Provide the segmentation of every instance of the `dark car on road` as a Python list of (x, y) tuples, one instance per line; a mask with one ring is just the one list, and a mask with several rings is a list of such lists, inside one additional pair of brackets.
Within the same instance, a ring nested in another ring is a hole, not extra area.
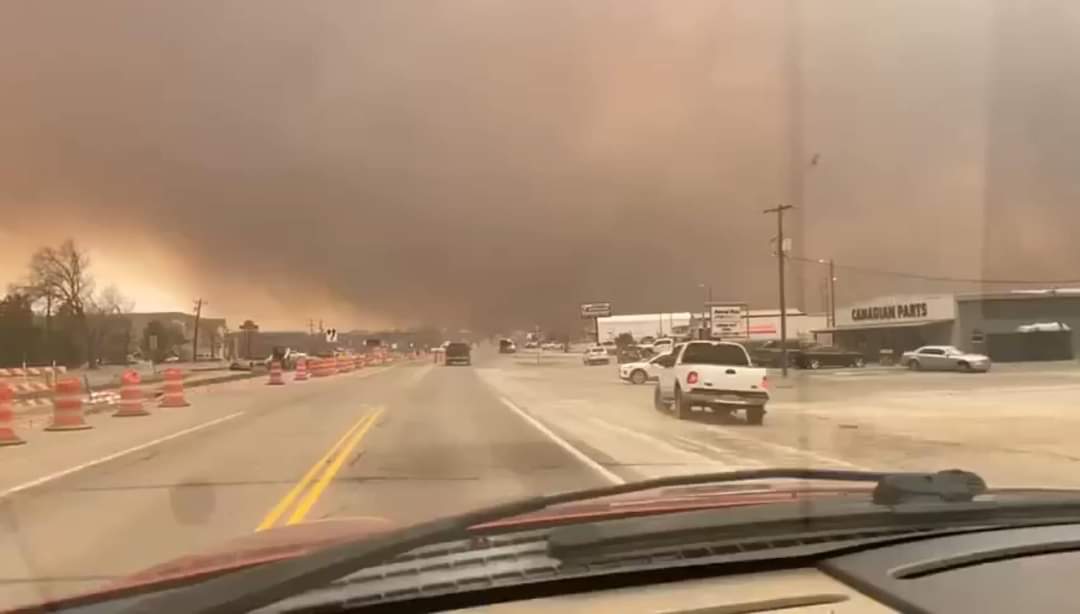
[[(865, 359), (861, 353), (832, 346), (820, 345), (797, 340), (788, 340), (784, 345), (786, 350), (788, 366), (806, 369), (818, 369), (824, 367), (864, 367)], [(781, 366), (781, 344), (779, 340), (771, 340), (755, 347), (749, 348), (754, 365), (777, 368)]]
[(471, 365), (471, 347), (468, 343), (460, 342), (451, 342), (445, 346), (445, 365)]
[(813, 345), (802, 348), (795, 357), (794, 363), (797, 367), (807, 369), (818, 369), (822, 367), (855, 367), (860, 368), (865, 366), (865, 360), (861, 352), (846, 350), (833, 346)]

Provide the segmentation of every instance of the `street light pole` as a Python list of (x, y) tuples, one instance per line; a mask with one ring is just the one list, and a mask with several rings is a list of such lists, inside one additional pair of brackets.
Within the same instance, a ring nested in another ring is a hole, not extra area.
[(763, 213), (768, 214), (776, 213), (777, 219), (777, 254), (779, 289), (779, 303), (781, 328), (780, 341), (781, 352), (780, 357), (782, 376), (786, 378), (788, 374), (787, 345), (787, 333), (784, 256), (783, 216), (784, 212), (794, 208), (792, 205), (779, 205), (773, 208), (764, 210)]

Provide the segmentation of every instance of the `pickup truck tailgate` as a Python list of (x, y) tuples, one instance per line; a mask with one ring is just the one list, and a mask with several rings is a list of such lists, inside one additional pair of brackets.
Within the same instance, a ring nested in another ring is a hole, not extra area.
[(710, 392), (718, 394), (730, 393), (738, 395), (763, 396), (767, 399), (767, 390), (763, 384), (766, 373), (764, 369), (752, 367), (701, 365), (687, 365), (687, 378), (692, 373), (697, 373), (697, 382), (692, 384), (687, 383), (687, 388), (696, 392)]

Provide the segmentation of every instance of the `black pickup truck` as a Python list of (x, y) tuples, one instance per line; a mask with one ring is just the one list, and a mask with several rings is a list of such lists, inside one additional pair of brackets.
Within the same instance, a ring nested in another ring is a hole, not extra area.
[[(839, 367), (864, 367), (865, 359), (861, 353), (830, 346), (811, 344), (794, 340), (788, 340), (786, 344), (788, 365), (805, 369), (817, 369), (828, 366)], [(781, 367), (781, 346), (779, 340), (773, 340), (765, 343), (750, 350), (751, 357), (755, 365), (770, 367)]]

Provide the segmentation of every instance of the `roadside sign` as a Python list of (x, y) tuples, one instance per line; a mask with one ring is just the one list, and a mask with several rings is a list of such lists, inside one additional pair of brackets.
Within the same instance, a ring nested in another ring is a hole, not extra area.
[(335, 343), (338, 338), (337, 330), (334, 328), (330, 328), (325, 331), (325, 338), (327, 342), (331, 343)]
[(586, 319), (590, 318), (609, 317), (612, 315), (612, 306), (610, 302), (603, 302), (599, 303), (586, 303), (581, 305), (581, 317)]
[(711, 324), (711, 334), (713, 338), (723, 339), (725, 338), (748, 337), (748, 312), (746, 304), (710, 304), (709, 308)]

